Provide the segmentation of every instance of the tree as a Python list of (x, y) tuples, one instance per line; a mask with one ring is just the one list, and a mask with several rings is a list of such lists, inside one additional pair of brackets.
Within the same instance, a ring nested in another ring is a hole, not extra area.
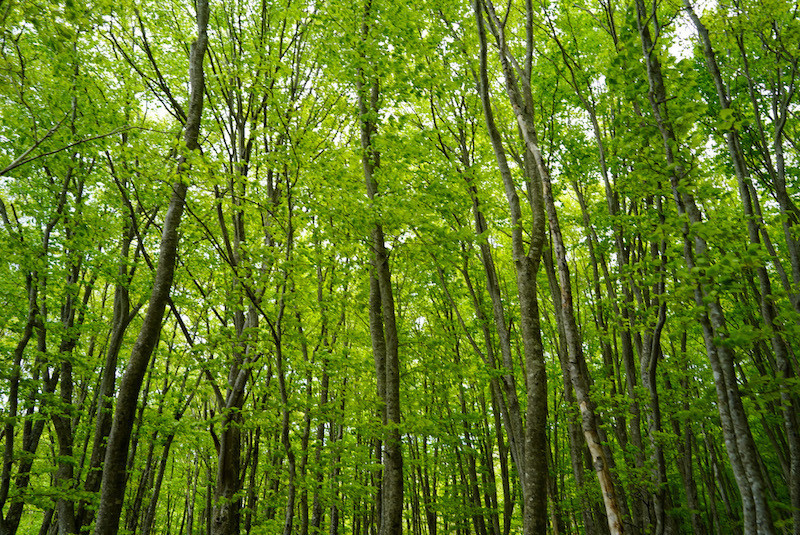
[(0, 252), (0, 350), (9, 356), (0, 367), (0, 533), (296, 533), (307, 535), (578, 533), (798, 533), (797, 353), (800, 330), (796, 271), (797, 11), (780, 1), (696, 7), (686, 2), (464, 4), (445, 0), (414, 7), (390, 0), (353, 4), (237, 0), (223, 4), (93, 2), (88, 5), (0, 2)]
[(208, 1), (200, 0), (197, 4), (197, 40), (193, 42), (190, 60), (190, 81), (191, 91), (183, 138), (185, 150), (190, 152), (179, 157), (177, 167), (177, 179), (173, 185), (173, 191), (165, 217), (154, 283), (145, 318), (119, 386), (113, 422), (110, 430), (103, 468), (100, 505), (98, 509), (95, 530), (97, 534), (117, 534), (127, 479), (126, 469), (129, 444), (134, 421), (136, 402), (152, 352), (160, 336), (161, 324), (173, 281), (178, 243), (178, 229), (184, 208), (188, 184), (185, 180), (191, 153), (199, 148), (198, 142), (203, 105), (204, 79), (203, 62), (208, 41), (207, 30), (209, 14)]

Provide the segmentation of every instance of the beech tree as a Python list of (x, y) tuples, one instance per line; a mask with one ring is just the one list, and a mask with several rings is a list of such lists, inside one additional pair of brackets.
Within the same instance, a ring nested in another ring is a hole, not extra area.
[(0, 394), (2, 465), (0, 472), (0, 533), (398, 534), (800, 533), (800, 392), (797, 380), (800, 307), (798, 239), (798, 12), (784, 0), (730, 5), (683, 2), (437, 2), (415, 7), (389, 0), (359, 2), (167, 2), (0, 3), (0, 247), (7, 261), (0, 264)]

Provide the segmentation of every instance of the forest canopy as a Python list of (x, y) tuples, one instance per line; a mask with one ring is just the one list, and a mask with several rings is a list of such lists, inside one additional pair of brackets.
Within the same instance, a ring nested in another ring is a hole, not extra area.
[(679, 1), (435, 0), (411, 4), (394, 0), (94, 0), (61, 2), (0, 0), (0, 256), (0, 450), (0, 534), (79, 534), (488, 535), (800, 533), (800, 101), (800, 6), (787, 0)]

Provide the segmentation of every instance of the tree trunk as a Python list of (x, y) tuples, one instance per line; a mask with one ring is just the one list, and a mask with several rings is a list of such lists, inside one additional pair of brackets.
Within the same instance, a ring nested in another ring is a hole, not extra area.
[[(795, 375), (788, 353), (786, 342), (782, 334), (783, 328), (778, 324), (776, 305), (774, 301), (770, 278), (765, 265), (761, 264), (756, 267), (756, 272), (759, 283), (760, 310), (763, 322), (770, 330), (772, 347), (777, 365), (779, 377), (783, 384), (781, 391), (781, 410), (789, 448), (790, 466), (785, 478), (789, 487), (794, 531), (794, 535), (800, 535), (800, 435), (798, 431), (797, 415), (800, 411), (800, 402), (789, 385)], [(732, 127), (725, 133), (729, 154), (733, 163), (739, 186), (740, 197), (747, 225), (750, 245), (761, 246), (760, 234), (751, 196), (752, 185), (742, 152), (739, 134), (736, 128)], [(722, 110), (731, 109), (725, 84), (719, 69), (708, 30), (693, 10), (690, 0), (684, 0), (684, 4), (695, 27), (702, 45), (708, 71), (715, 85), (719, 104)], [(785, 200), (786, 193), (784, 184), (783, 188), (776, 188), (781, 209), (786, 212), (788, 204)], [(776, 151), (777, 159), (781, 151)]]
[[(526, 150), (525, 168), (532, 219), (529, 239), (531, 244), (526, 252), (522, 228), (522, 214), (518, 194), (506, 160), (501, 137), (492, 114), (487, 69), (487, 44), (482, 3), (477, 0), (474, 5), (479, 32), (481, 50), (478, 89), (490, 138), (503, 182), (512, 225), (512, 247), (520, 312), (520, 324), (525, 360), (527, 403), (524, 430), (513, 430), (522, 443), (517, 446), (516, 462), (523, 489), (523, 530), (527, 534), (544, 533), (547, 527), (547, 473), (546, 404), (547, 396), (544, 354), (541, 336), (538, 299), (536, 282), (544, 241), (545, 214), (541, 182), (536, 175), (534, 155)], [(518, 408), (510, 402), (511, 422), (521, 422), (521, 417), (513, 414)], [(492, 294), (494, 308), (498, 309), (500, 302), (499, 295)], [(495, 315), (495, 319), (504, 322), (501, 308)], [(491, 26), (497, 40), (501, 38), (495, 25)], [(508, 376), (513, 368), (505, 361)], [(512, 380), (505, 383), (515, 390)], [(516, 96), (508, 92), (513, 104)]]
[[(179, 180), (173, 186), (173, 192), (165, 218), (157, 267), (151, 297), (141, 330), (134, 346), (125, 372), (120, 383), (113, 423), (109, 437), (103, 472), (100, 503), (95, 528), (95, 535), (117, 535), (127, 476), (125, 470), (137, 399), (149, 360), (160, 334), (161, 324), (173, 280), (178, 241), (178, 229), (184, 207), (188, 183), (184, 181), (188, 165), (184, 156), (178, 163)], [(190, 60), (190, 75), (191, 91), (188, 115), (184, 129), (184, 141), (188, 150), (196, 150), (202, 112), (204, 85), (203, 60), (207, 46), (206, 30), (209, 14), (207, 0), (198, 0), (196, 4), (198, 37), (193, 44)]]
[[(402, 530), (403, 494), (403, 462), (399, 427), (400, 421), (400, 386), (398, 344), (394, 300), (389, 263), (382, 224), (379, 219), (374, 225), (371, 234), (372, 253), (370, 282), (370, 330), (373, 343), (373, 353), (377, 363), (383, 359), (383, 372), (376, 364), (377, 380), (379, 390), (383, 381), (385, 425), (383, 436), (382, 467), (380, 501), (380, 535), (400, 535)], [(357, 86), (359, 106), (363, 171), (368, 197), (372, 202), (379, 191), (374, 172), (380, 167), (380, 155), (373, 143), (377, 128), (376, 121), (370, 118), (378, 113), (379, 85), (378, 79), (359, 68)], [(371, 13), (371, 2), (367, 1), (363, 15), (362, 40), (367, 41), (369, 32)], [(378, 306), (382, 328), (378, 329)], [(385, 353), (381, 356), (381, 344)]]
[[(102, 478), (102, 464), (105, 456), (107, 439), (111, 429), (113, 414), (113, 398), (116, 381), (117, 360), (126, 330), (133, 317), (130, 308), (128, 286), (132, 273), (127, 266), (130, 249), (134, 236), (133, 224), (130, 218), (134, 214), (130, 214), (125, 220), (120, 249), (120, 263), (118, 269), (119, 280), (115, 286), (112, 325), (97, 398), (96, 419), (89, 466), (83, 489), (91, 494), (100, 490)], [(79, 527), (86, 527), (90, 525), (94, 515), (88, 508), (88, 502), (80, 501), (76, 520)]]
[[(764, 493), (765, 485), (757, 459), (755, 447), (737, 383), (734, 367), (735, 355), (729, 344), (720, 343), (728, 338), (725, 316), (718, 299), (709, 295), (708, 282), (704, 282), (702, 275), (696, 284), (694, 292), (696, 305), (702, 312), (700, 319), (708, 357), (714, 372), (718, 404), (727, 449), (743, 502), (745, 533), (769, 535), (774, 533), (772, 518)], [(684, 260), (691, 271), (696, 267), (696, 258), (707, 262), (708, 245), (702, 237), (690, 232), (690, 225), (702, 224), (703, 218), (692, 193), (690, 178), (676, 155), (679, 143), (670, 123), (667, 106), (668, 101), (660, 64), (655, 52), (648, 24), (651, 16), (642, 0), (636, 0), (637, 21), (649, 84), (648, 96), (655, 119), (663, 140), (665, 157), (670, 169), (670, 180), (674, 199), (679, 215), (687, 217), (688, 224), (684, 224)]]

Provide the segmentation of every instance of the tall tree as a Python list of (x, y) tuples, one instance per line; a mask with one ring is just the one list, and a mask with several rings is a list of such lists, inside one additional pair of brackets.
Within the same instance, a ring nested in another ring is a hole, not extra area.
[(204, 79), (203, 62), (208, 41), (207, 31), (209, 8), (207, 0), (198, 0), (196, 5), (197, 15), (197, 37), (191, 48), (189, 77), (191, 90), (183, 138), (186, 152), (179, 156), (177, 166), (177, 179), (173, 184), (173, 191), (165, 217), (154, 283), (146, 315), (119, 386), (115, 411), (104, 462), (100, 504), (98, 509), (94, 533), (115, 535), (118, 531), (127, 480), (126, 465), (137, 400), (149, 361), (161, 331), (161, 324), (172, 284), (178, 247), (178, 232), (188, 187), (188, 171), (193, 151), (196, 156), (203, 107)]
[[(379, 396), (382, 403), (381, 413), (385, 431), (382, 435), (382, 454), (380, 460), (382, 466), (380, 496), (380, 535), (399, 535), (402, 531), (403, 493), (403, 461), (400, 432), (401, 415), (400, 410), (400, 364), (394, 298), (388, 252), (385, 241), (383, 223), (378, 219), (371, 230), (371, 260), (369, 302), (370, 328)], [(364, 180), (368, 197), (374, 202), (379, 191), (376, 173), (380, 166), (380, 152), (375, 145), (379, 114), (380, 82), (373, 62), (379, 59), (366, 55), (374, 46), (374, 11), (373, 0), (366, 0), (363, 10), (360, 40), (363, 48), (361, 60), (364, 64), (358, 68), (356, 82)]]

